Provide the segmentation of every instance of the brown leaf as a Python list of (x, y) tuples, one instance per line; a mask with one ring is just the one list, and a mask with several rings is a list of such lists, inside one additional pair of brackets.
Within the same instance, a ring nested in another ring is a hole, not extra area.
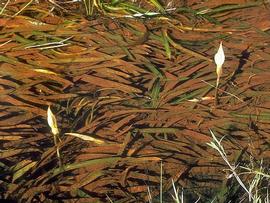
[(135, 87), (127, 85), (113, 81), (98, 77), (90, 75), (88, 75), (83, 77), (82, 76), (81, 80), (94, 84), (94, 85), (106, 88), (111, 88), (120, 90), (124, 92), (130, 93), (131, 92), (139, 93), (143, 92), (139, 89)]

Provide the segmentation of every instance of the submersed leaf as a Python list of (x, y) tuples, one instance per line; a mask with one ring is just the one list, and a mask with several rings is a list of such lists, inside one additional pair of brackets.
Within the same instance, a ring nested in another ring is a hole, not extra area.
[(47, 70), (43, 69), (34, 69), (34, 71), (47, 74), (58, 75), (58, 74), (52, 71)]
[(32, 162), (23, 167), (14, 173), (12, 178), (12, 182), (16, 181), (18, 179), (24, 175), (26, 173), (32, 168), (36, 165), (37, 161), (33, 161), (35, 162)]
[(159, 2), (158, 0), (149, 0), (153, 5), (161, 11), (161, 13), (165, 13), (165, 10)]
[(87, 141), (91, 141), (97, 144), (103, 144), (106, 143), (102, 140), (95, 138), (92, 137), (88, 135), (85, 135), (77, 133), (66, 133), (64, 134), (69, 135), (80, 138), (81, 139)]
[(163, 45), (165, 49), (167, 57), (169, 58), (167, 59), (171, 59), (171, 52), (170, 45), (168, 39), (167, 31), (165, 30), (163, 30), (162, 33), (163, 41)]

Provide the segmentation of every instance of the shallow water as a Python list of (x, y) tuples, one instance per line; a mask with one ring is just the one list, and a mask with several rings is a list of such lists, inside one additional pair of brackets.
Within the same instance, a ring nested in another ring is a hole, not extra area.
[[(216, 137), (220, 139), (230, 165), (238, 165), (236, 170), (238, 174), (246, 171), (242, 166), (256, 170), (262, 166), (264, 172), (269, 174), (269, 136), (270, 118), (268, 89), (270, 51), (269, 42), (269, 5), (255, 3), (225, 6), (226, 1), (221, 2), (213, 1), (197, 3), (188, 1), (188, 8), (180, 7), (168, 16), (161, 17), (127, 18), (124, 13), (108, 13), (86, 18), (82, 6), (78, 3), (53, 5), (47, 2), (33, 3), (26, 5), (28, 1), (9, 2), (2, 13), (0, 21), (0, 67), (1, 112), (0, 116), (1, 158), (1, 198), (34, 201), (57, 200), (104, 202), (111, 200), (115, 202), (147, 202), (149, 197), (147, 193), (148, 186), (155, 201), (160, 202), (160, 183), (163, 185), (164, 200), (173, 201), (171, 196), (173, 179), (177, 188), (184, 188), (184, 197), (193, 203), (200, 197), (203, 202), (210, 201), (227, 202), (233, 199), (247, 199), (248, 197), (235, 178), (226, 179), (231, 174), (229, 167), (218, 152), (208, 145), (213, 139), (209, 130), (213, 130)], [(221, 40), (223, 44), (226, 57), (218, 93), (219, 103), (215, 106), (215, 93), (216, 75), (213, 57)], [(60, 134), (61, 141), (55, 145), (53, 136), (47, 123), (47, 106), (51, 106)], [(246, 186), (253, 180), (255, 174), (239, 175)], [(266, 180), (258, 185), (263, 198), (268, 184)], [(211, 8), (211, 10), (198, 13), (204, 8)], [(77, 133), (76, 137), (64, 133)], [(57, 158), (57, 148), (60, 152)]]

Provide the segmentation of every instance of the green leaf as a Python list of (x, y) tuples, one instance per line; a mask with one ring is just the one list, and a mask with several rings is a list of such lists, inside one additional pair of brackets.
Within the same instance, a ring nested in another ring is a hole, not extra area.
[(19, 170), (29, 164), (32, 163), (32, 160), (25, 159), (25, 160), (20, 161), (20, 162), (15, 165), (14, 164), (11, 168), (10, 166), (10, 171), (15, 172)]
[(163, 74), (162, 73), (156, 66), (151, 63), (146, 63), (145, 66), (157, 77), (163, 78)]
[(206, 87), (195, 90), (191, 92), (190, 92), (180, 95), (177, 97), (171, 100), (173, 105), (178, 104), (184, 101), (188, 101), (187, 100), (196, 98), (197, 96), (199, 97), (200, 95), (204, 95), (205, 93), (211, 91), (209, 90), (213, 88), (212, 87), (206, 86)]
[(92, 182), (94, 181), (105, 174), (104, 172), (100, 171), (95, 171), (93, 172), (88, 174), (83, 178), (82, 179), (77, 186), (77, 183), (76, 186), (78, 188), (84, 187), (83, 186), (87, 185)]
[(176, 128), (161, 127), (159, 128), (148, 128), (136, 129), (135, 132), (136, 130), (142, 133), (147, 133), (145, 134), (150, 133), (173, 133), (171, 134), (176, 133), (180, 130)]
[(87, 198), (92, 197), (86, 193), (82, 190), (79, 189), (75, 192), (77, 192), (78, 197), (85, 198), (86, 198), (89, 197)]
[(57, 176), (58, 175), (64, 172), (73, 170), (86, 167), (93, 167), (100, 166), (104, 167), (104, 168), (112, 165), (116, 163), (121, 160), (121, 157), (107, 157), (109, 158), (105, 158), (90, 160), (84, 161), (76, 163), (64, 165), (61, 167), (54, 169), (51, 171), (52, 175), (51, 177)]
[(165, 13), (165, 10), (159, 2), (158, 0), (149, 0), (161, 13)]
[(169, 58), (167, 59), (171, 59), (171, 52), (170, 45), (168, 39), (166, 30), (163, 30), (162, 33), (163, 41), (163, 45), (165, 49), (167, 57)]
[(111, 0), (111, 4), (114, 5), (115, 5), (121, 2), (122, 1), (124, 0)]
[(211, 11), (206, 14), (210, 15), (217, 14), (217, 13), (221, 13), (229, 11), (241, 9), (253, 7), (258, 6), (262, 4), (262, 2), (251, 2), (253, 3), (241, 4), (222, 4), (222, 5), (215, 8), (211, 9)]
[(37, 164), (37, 161), (33, 161), (35, 162), (32, 162), (23, 167), (14, 173), (12, 178), (12, 182), (14, 182), (18, 179), (20, 178), (32, 168)]
[(159, 96), (161, 88), (160, 83), (160, 82), (159, 78), (157, 78), (154, 83), (152, 88), (151, 93), (150, 95), (152, 100), (151, 105), (152, 107), (157, 108), (159, 103)]
[(112, 6), (105, 4), (106, 9), (112, 12), (113, 11), (124, 10), (128, 12), (138, 13), (142, 13), (143, 14), (147, 12), (148, 11), (135, 5), (130, 3), (125, 3), (127, 2), (123, 3), (121, 2), (116, 5), (114, 3), (113, 6)]

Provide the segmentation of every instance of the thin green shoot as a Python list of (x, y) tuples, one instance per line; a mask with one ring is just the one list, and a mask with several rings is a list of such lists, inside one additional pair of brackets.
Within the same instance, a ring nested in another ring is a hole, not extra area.
[(112, 199), (107, 195), (109, 194), (106, 194), (106, 196), (108, 199), (110, 203), (113, 203)]
[(24, 8), (22, 8), (16, 13), (11, 17), (14, 17), (18, 15), (27, 7), (35, 0), (30, 0), (29, 2), (25, 4), (26, 5), (22, 7)]
[(250, 200), (254, 199), (253, 195), (247, 188), (240, 178), (236, 171), (237, 166), (231, 165), (227, 158), (227, 155), (222, 145), (221, 146), (221, 142), (224, 137), (222, 137), (219, 141), (216, 137), (212, 130), (210, 130), (211, 136), (212, 134), (213, 142), (212, 140), (209, 144), (208, 142), (207, 145), (218, 151), (222, 158), (229, 167), (232, 174), (236, 179), (237, 181), (240, 185), (247, 193), (249, 197), (249, 201), (252, 201)]
[(2, 9), (1, 9), (0, 14), (1, 16), (7, 6), (9, 4), (10, 0), (7, 0), (7, 1)]
[(164, 202), (163, 201), (163, 188), (162, 190), (163, 184), (163, 164), (161, 159), (160, 170), (160, 203)]
[(176, 189), (173, 179), (172, 180), (172, 184), (174, 192), (174, 196), (172, 195), (173, 198), (176, 203), (183, 203), (184, 202), (183, 191), (182, 189), (181, 197), (179, 200), (179, 188)]
[(152, 197), (149, 185), (147, 188), (148, 198), (148, 202), (151, 203), (152, 203)]
[(30, 46), (25, 47), (25, 49), (34, 48), (36, 48), (42, 50), (56, 48), (66, 46), (71, 44), (69, 43), (65, 44), (64, 42), (68, 41), (70, 39), (74, 37), (72, 36), (70, 37), (69, 37), (58, 42), (51, 42), (43, 44), (32, 45)]
[(217, 90), (220, 91), (235, 98), (241, 102), (244, 102), (242, 99), (235, 95), (227, 91), (221, 89), (211, 84), (204, 80), (200, 80), (203, 82), (211, 86), (212, 87), (219, 89)]
[(84, 6), (86, 11), (86, 15), (88, 16), (92, 16), (94, 8), (94, 1), (92, 0), (83, 0)]
[(159, 2), (158, 0), (149, 0), (161, 13), (165, 13), (165, 10)]

